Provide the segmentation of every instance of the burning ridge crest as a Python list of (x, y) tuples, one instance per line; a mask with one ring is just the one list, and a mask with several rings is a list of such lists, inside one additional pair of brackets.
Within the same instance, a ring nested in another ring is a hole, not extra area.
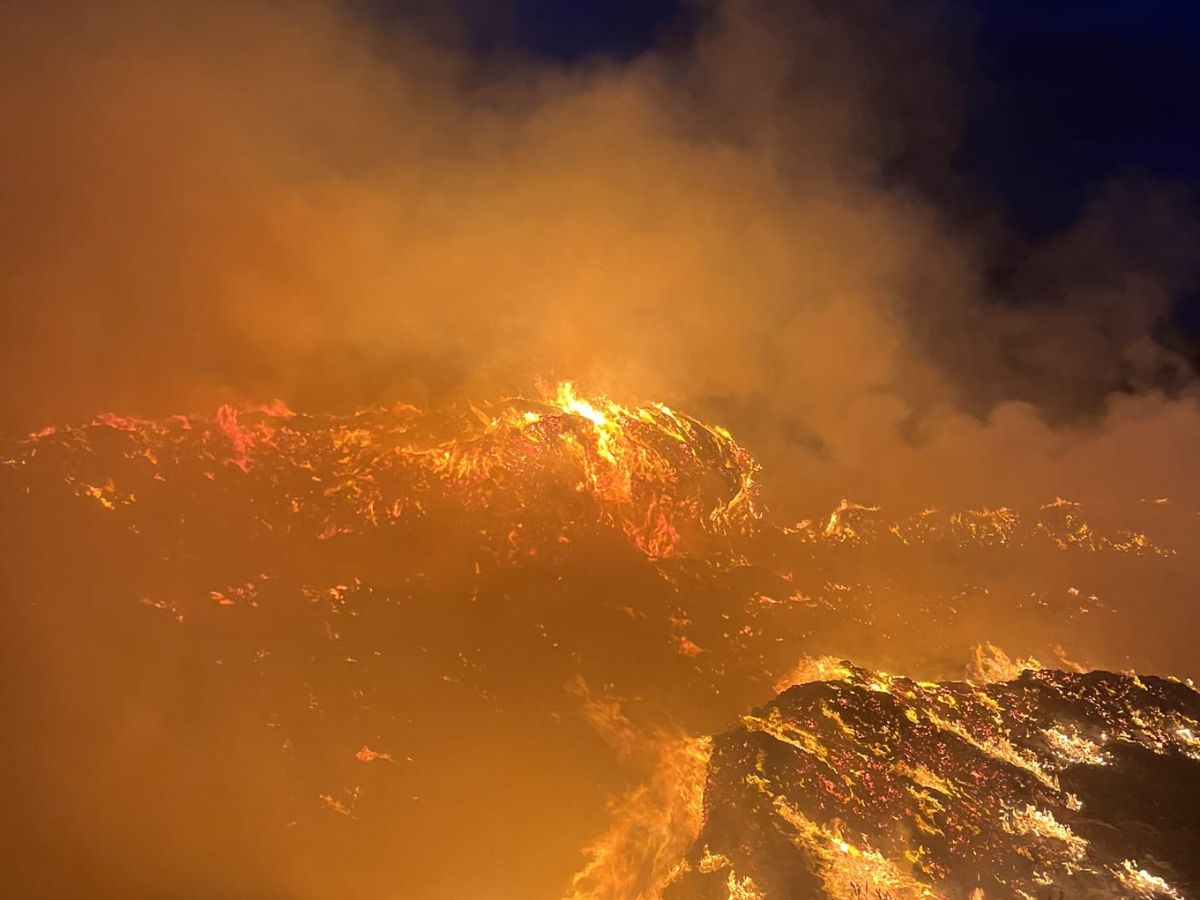
[(483, 406), (426, 411), (404, 404), (341, 415), (296, 414), (279, 400), (264, 406), (221, 406), (215, 415), (147, 419), (106, 413), (83, 425), (45, 428), (10, 447), (1, 464), (31, 479), (47, 475), (105, 510), (135, 517), (146, 500), (168, 504), (172, 489), (186, 489), (188, 500), (203, 491), (254, 497), (253, 516), (263, 530), (323, 540), (392, 525), (410, 525), (441, 514), (482, 535), (511, 560), (544, 554), (584, 533), (615, 532), (649, 559), (739, 554), (739, 540), (770, 532), (791, 543), (850, 548), (891, 541), (902, 546), (937, 544), (999, 549), (1038, 545), (1060, 550), (1167, 556), (1177, 552), (1132, 529), (1104, 535), (1091, 528), (1079, 503), (1056, 498), (1028, 516), (1006, 507), (942, 512), (931, 508), (899, 519), (845, 498), (828, 516), (788, 523), (770, 521), (761, 496), (758, 461), (725, 430), (656, 402), (628, 408), (603, 397), (584, 398), (565, 380), (535, 399), (513, 397)]
[(577, 531), (593, 526), (615, 529), (650, 558), (685, 555), (703, 545), (705, 538), (750, 534), (762, 517), (755, 459), (724, 430), (656, 403), (628, 409), (604, 398), (585, 399), (566, 381), (540, 399), (511, 398), (481, 410), (426, 413), (405, 404), (340, 416), (295, 414), (282, 403), (248, 408), (222, 406), (214, 417), (136, 418), (105, 413), (86, 425), (44, 429), (21, 443), (6, 465), (30, 473), (57, 465), (72, 491), (110, 511), (134, 512), (137, 504), (170, 486), (213, 487), (254, 493), (261, 527), (274, 531), (310, 531), (320, 539), (423, 518), (435, 510), (454, 511), (486, 524), (485, 531), (515, 552), (536, 555), (541, 547), (570, 542)]

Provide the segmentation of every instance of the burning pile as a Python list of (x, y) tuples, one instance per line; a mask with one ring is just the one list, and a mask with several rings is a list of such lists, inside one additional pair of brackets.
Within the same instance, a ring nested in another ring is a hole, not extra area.
[(1124, 896), (1177, 898), (1200, 887), (1200, 694), (1179, 681), (1096, 672), (1079, 675), (1038, 669), (1001, 684), (926, 683), (830, 661), (824, 667), (826, 680), (793, 687), (715, 740), (705, 797), (705, 823), (670, 898), (729, 897), (751, 898), (798, 897), (873, 898)]
[(322, 539), (420, 519), (434, 512), (470, 518), (471, 526), (530, 556), (593, 526), (615, 528), (648, 557), (684, 554), (707, 535), (748, 534), (759, 518), (755, 461), (727, 432), (657, 404), (628, 409), (611, 402), (578, 399), (570, 382), (561, 382), (553, 397), (540, 401), (506, 400), (487, 411), (472, 407), (472, 416), (429, 416), (406, 404), (344, 417), (295, 415), (282, 403), (242, 410), (224, 405), (212, 419), (179, 416), (157, 421), (107, 414), (82, 427), (48, 428), (23, 442), (7, 464), (30, 477), (55, 468), (76, 493), (109, 511), (127, 513), (137, 503), (160, 506), (172, 491), (241, 494), (259, 501), (250, 515), (259, 531)]

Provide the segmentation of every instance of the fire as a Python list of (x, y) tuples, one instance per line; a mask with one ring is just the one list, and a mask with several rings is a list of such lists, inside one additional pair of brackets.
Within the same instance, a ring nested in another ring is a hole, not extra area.
[(774, 795), (765, 780), (756, 778), (750, 783), (770, 799), (773, 809), (791, 830), (791, 840), (799, 847), (811, 852), (817, 861), (819, 874), (825, 894), (832, 900), (855, 900), (859, 897), (884, 896), (904, 900), (931, 900), (940, 896), (928, 886), (905, 874), (899, 866), (870, 847), (859, 848), (844, 840), (836, 829), (824, 827), (811, 820), (781, 796)]
[[(576, 397), (573, 382), (563, 381), (558, 384), (555, 397), (558, 407), (565, 413), (581, 416), (592, 423), (595, 428), (597, 439), (597, 450), (600, 455), (614, 466), (618, 464), (612, 448), (613, 437), (619, 436), (619, 429), (589, 402)], [(611, 409), (615, 415), (628, 414), (623, 410), (612, 404)]]
[(1124, 860), (1119, 869), (1113, 869), (1114, 874), (1121, 884), (1139, 898), (1166, 897), (1172, 900), (1183, 900), (1183, 896), (1161, 877), (1152, 874), (1143, 868), (1139, 868), (1137, 862), (1132, 860)]
[[(588, 863), (575, 875), (565, 900), (656, 900), (680, 872), (680, 861), (703, 824), (703, 795), (712, 742), (708, 737), (656, 736), (645, 750), (654, 754), (653, 772), (648, 781), (611, 803), (612, 824), (608, 831), (585, 849)], [(749, 890), (743, 884), (737, 890)]]
[(725, 887), (727, 894), (725, 900), (763, 900), (763, 895), (750, 876), (739, 877), (734, 869), (728, 857), (722, 854), (713, 854), (706, 845), (701, 856), (697, 863), (697, 871), (703, 875), (728, 869)]
[[(942, 513), (929, 509), (910, 517), (889, 518), (881, 507), (843, 499), (818, 527), (811, 518), (792, 525), (771, 524), (760, 498), (758, 462), (724, 428), (689, 417), (657, 402), (628, 408), (600, 396), (582, 397), (573, 382), (561, 381), (541, 399), (509, 398), (481, 411), (456, 437), (441, 437), (445, 415), (398, 404), (389, 409), (363, 410), (347, 417), (300, 415), (281, 401), (250, 407), (221, 406), (213, 417), (176, 416), (158, 421), (105, 413), (85, 425), (44, 429), (29, 436), (4, 463), (15, 469), (40, 468), (47, 453), (65, 463), (64, 479), (78, 493), (110, 512), (128, 508), (196, 465), (209, 481), (228, 480), (230, 468), (256, 481), (297, 481), (279, 497), (287, 503), (265, 511), (264, 527), (293, 530), (307, 519), (324, 540), (422, 517), (432, 505), (454, 504), (475, 515), (495, 517), (487, 532), (504, 536), (513, 554), (536, 555), (549, 545), (568, 543), (577, 528), (616, 526), (633, 546), (650, 558), (705, 555), (720, 545), (710, 538), (747, 537), (769, 528), (801, 542), (862, 547), (891, 536), (906, 546), (936, 542), (960, 545), (1019, 547), (1042, 541), (1057, 549), (1168, 556), (1176, 552), (1135, 530), (1102, 536), (1084, 521), (1078, 504), (1058, 498), (1027, 518), (1008, 508)], [(558, 534), (534, 533), (530, 519), (537, 495), (568, 478), (587, 507), (565, 510)], [(120, 476), (88, 465), (116, 441), (124, 458), (146, 466), (126, 466)]]
[(986, 642), (973, 648), (973, 660), (969, 672), (972, 681), (983, 684), (1010, 681), (1020, 676), (1024, 671), (1042, 669), (1042, 664), (1035, 658), (1013, 659), (1002, 649), (990, 643)]
[(1139, 896), (1181, 896), (1164, 879), (1128, 861), (1113, 862), (1113, 829), (1078, 814), (1087, 802), (1059, 784), (1081, 766), (1106, 765), (1097, 748), (1103, 741), (1162, 755), (1191, 756), (1192, 717), (1200, 712), (1200, 695), (1174, 681), (1109, 674), (1025, 670), (1017, 679), (984, 684), (920, 682), (843, 663), (843, 675), (828, 661), (821, 667), (830, 678), (791, 688), (766, 707), (742, 718), (741, 728), (715, 739), (706, 806), (710, 814), (691, 854), (687, 898), (710, 888), (702, 876), (716, 871), (713, 860), (760, 885), (774, 885), (767, 896), (809, 895), (804, 873), (811, 866), (823, 895), (840, 900), (874, 896), (933, 898), (961, 896), (969, 889), (990, 896), (1034, 896), (1046, 884), (1101, 895), (1127, 889)]
[(1068, 827), (1057, 820), (1052, 811), (1039, 809), (1032, 804), (1025, 804), (1023, 807), (1011, 810), (1008, 815), (1008, 821), (1005, 826), (1017, 835), (1030, 835), (1045, 839), (1061, 842), (1067, 855), (1077, 861), (1082, 861), (1087, 857), (1088, 841), (1078, 836)]
[(385, 761), (390, 762), (394, 761), (393, 757), (390, 753), (373, 750), (365, 744), (355, 754), (355, 758), (361, 762)]
[[(925, 594), (927, 580), (889, 605), (880, 598), (904, 572), (893, 566), (875, 583), (866, 572), (878, 558), (952, 560), (964, 549), (1004, 561), (1035, 555), (1063, 566), (1103, 556), (1104, 565), (1166, 565), (1177, 551), (1139, 531), (1104, 532), (1088, 523), (1079, 504), (1060, 499), (1023, 513), (1008, 507), (902, 511), (847, 499), (802, 521), (773, 517), (761, 498), (758, 461), (724, 429), (657, 403), (627, 406), (564, 381), (536, 395), (427, 411), (401, 404), (344, 415), (309, 415), (284, 405), (222, 406), (215, 414), (148, 419), (108, 414), (85, 423), (44, 429), (8, 446), (0, 462), (19, 496), (50, 493), (125, 551), (145, 554), (130, 568), (131, 603), (174, 638), (233, 634), (212, 664), (226, 672), (241, 662), (263, 677), (295, 631), (307, 633), (302, 658), (281, 662), (274, 685), (303, 674), (303, 696), (290, 710), (344, 725), (329, 763), (339, 773), (307, 786), (305, 797), (322, 818), (350, 827), (370, 819), (384, 780), (415, 778), (413, 736), (392, 720), (400, 685), (413, 697), (469, 697), (471, 715), (511, 716), (524, 697), (501, 696), (507, 652), (508, 686), (544, 682), (556, 696), (530, 728), (573, 720), (622, 778), (608, 796), (609, 825), (564, 864), (553, 885), (570, 899), (681, 898), (698, 877), (709, 895), (744, 900), (823, 894), (840, 900), (1017, 895), (1087, 874), (1136, 893), (1173, 896), (1175, 876), (1131, 846), (1115, 857), (1076, 814), (1090, 799), (1070, 782), (1073, 771), (1109, 775), (1129, 747), (1163, 758), (1200, 759), (1200, 715), (1159, 679), (1048, 671), (1033, 655), (1011, 657), (991, 643), (976, 644), (965, 681), (921, 681), (822, 654), (829, 633), (933, 636), (962, 609), (1003, 604), (984, 586), (954, 582), (949, 595)], [(1020, 593), (1034, 611), (1055, 602), (1075, 616), (1110, 614), (1085, 574), (1056, 571), (1053, 596)], [(813, 882), (789, 894), (768, 862), (782, 851), (799, 853)], [(964, 858), (993, 878), (983, 886), (952, 883)], [(1073, 669), (1056, 635), (1028, 649)], [(632, 576), (591, 590), (610, 563)], [(435, 687), (407, 683), (410, 667), (435, 677)], [(470, 716), (451, 706), (443, 712), (466, 729)], [(265, 727), (286, 729), (285, 717), (271, 709)], [(338, 684), (332, 700), (318, 688), (323, 676)], [(182, 569), (204, 574), (196, 584), (180, 580)], [(771, 686), (782, 696), (755, 709)], [(433, 795), (414, 783), (404, 798)]]
[[(14, 468), (36, 467), (52, 446), (76, 454), (63, 477), (77, 492), (111, 511), (136, 504), (139, 495), (184, 475), (187, 466), (199, 466), (208, 480), (227, 479), (229, 468), (256, 480), (295, 481), (277, 508), (265, 511), (267, 528), (292, 528), (309, 517), (323, 540), (420, 517), (433, 505), (452, 504), (493, 521), (490, 530), (505, 535), (516, 553), (537, 554), (540, 544), (568, 542), (575, 528), (616, 526), (638, 550), (652, 558), (688, 555), (705, 537), (752, 534), (765, 513), (758, 498), (757, 462), (723, 430), (657, 404), (628, 409), (605, 399), (580, 397), (572, 383), (564, 380), (543, 400), (516, 398), (500, 401), (492, 412), (476, 410), (478, 419), (458, 437), (438, 439), (439, 417), (401, 404), (389, 410), (364, 410), (347, 417), (299, 416), (281, 402), (242, 409), (223, 405), (213, 418), (179, 416), (159, 421), (105, 414), (86, 425), (34, 433), (6, 464)], [(574, 478), (575, 493), (586, 502), (562, 516), (562, 528), (556, 535), (530, 534), (530, 516), (540, 495), (565, 478)], [(116, 438), (124, 443), (124, 458), (144, 461), (150, 468), (129, 466), (120, 479), (89, 474), (89, 461)]]

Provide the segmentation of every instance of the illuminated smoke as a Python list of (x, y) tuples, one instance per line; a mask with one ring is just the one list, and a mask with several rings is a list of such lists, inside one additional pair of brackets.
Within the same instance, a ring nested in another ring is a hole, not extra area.
[[(1200, 419), (1193, 366), (1160, 336), (1170, 305), (1194, 280), (1195, 222), (1170, 188), (1117, 183), (1100, 189), (1072, 229), (1022, 250), (1009, 294), (997, 296), (987, 274), (1011, 240), (989, 211), (970, 219), (890, 177), (901, 157), (943, 172), (956, 145), (964, 65), (933, 4), (889, 16), (887, 4), (721, 2), (703, 10), (695, 35), (623, 62), (485, 58), (413, 16), (382, 27), (359, 9), (328, 3), (16, 1), (0, 11), (0, 109), (11, 131), (0, 145), (0, 364), (5, 514), (5, 684), (14, 690), (13, 805), (32, 823), (13, 852), (39, 897), (85, 882), (128, 894), (231, 896), (251, 887), (298, 897), (505, 894), (494, 873), (581, 897), (651, 895), (671, 878), (698, 819), (707, 741), (778, 689), (847, 677), (841, 660), (923, 676), (1002, 684), (1029, 667), (1179, 670), (1195, 665), (1191, 636), (1175, 624), (1194, 603)], [(770, 806), (821, 851), (831, 891), (865, 878), (915, 892), (911, 872), (814, 816)], [(733, 898), (759, 898), (766, 886), (734, 855), (699, 847), (689, 863)], [(1006, 810), (1010, 829), (1076, 856), (1063, 813), (1029, 801)], [(1111, 749), (1100, 737), (1054, 721), (1043, 736), (1055, 759), (1107, 766)], [(942, 718), (932, 726), (1048, 785), (1010, 743)], [(1150, 860), (1112, 859), (1108, 877), (1134, 892), (1175, 891)], [(929, 793), (941, 775), (913, 763), (905, 776)]]

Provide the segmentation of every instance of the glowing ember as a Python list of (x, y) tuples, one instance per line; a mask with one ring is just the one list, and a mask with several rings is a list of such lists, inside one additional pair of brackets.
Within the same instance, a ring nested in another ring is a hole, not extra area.
[[(1048, 884), (1072, 894), (1117, 894), (1123, 887), (1142, 896), (1179, 896), (1169, 882), (1127, 861), (1130, 850), (1164, 859), (1172, 843), (1148, 824), (1136, 825), (1098, 818), (1122, 789), (1082, 775), (1097, 762), (1093, 750), (1100, 742), (1121, 753), (1125, 769), (1154, 768), (1163, 757), (1182, 761), (1194, 779), (1200, 770), (1182, 730), (1190, 731), (1200, 713), (1200, 694), (1177, 682), (1100, 673), (1030, 671), (1015, 680), (978, 687), (967, 683), (921, 683), (844, 664), (841, 678), (800, 684), (743, 720), (742, 728), (716, 738), (705, 799), (708, 817), (689, 856), (689, 867), (666, 896), (701, 897), (714, 876), (713, 858), (752, 879), (764, 897), (809, 896), (817, 887), (829, 897), (956, 897), (981, 889), (983, 896), (1039, 896)], [(1177, 851), (1167, 867), (1191, 868), (1192, 855)]]

